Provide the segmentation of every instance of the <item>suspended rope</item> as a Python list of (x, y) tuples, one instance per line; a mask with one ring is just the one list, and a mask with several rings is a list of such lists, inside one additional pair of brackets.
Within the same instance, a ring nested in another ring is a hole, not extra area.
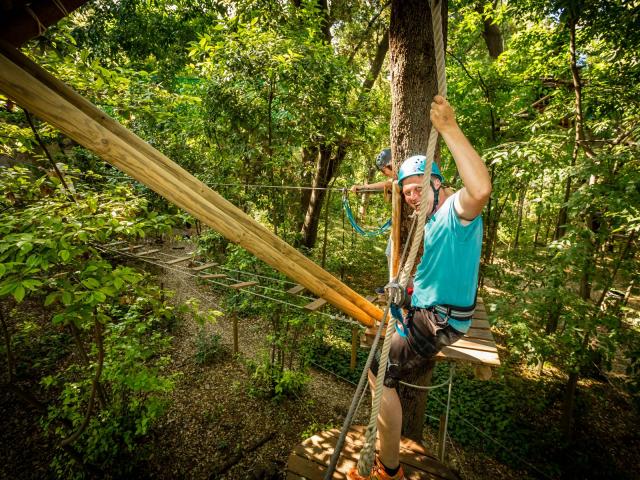
[(351, 208), (346, 192), (347, 191), (343, 192), (342, 205), (350, 224), (357, 233), (365, 237), (373, 237), (381, 235), (388, 231), (391, 226), (392, 221), (390, 219), (382, 225), (373, 230), (364, 230), (357, 222)]
[[(369, 473), (373, 465), (375, 454), (375, 443), (377, 431), (377, 418), (379, 414), (382, 397), (384, 379), (386, 372), (391, 341), (390, 340), (394, 332), (396, 320), (392, 315), (387, 326), (386, 334), (381, 355), (379, 369), (377, 373), (375, 390), (370, 420), (365, 436), (365, 443), (358, 462), (358, 473), (363, 476)], [(421, 245), (427, 216), (431, 214), (434, 200), (433, 190), (430, 186), (431, 177), (430, 173), (432, 168), (437, 141), (438, 131), (431, 125), (426, 155), (427, 159), (422, 187), (422, 191), (427, 193), (426, 198), (422, 199), (418, 214), (417, 226), (407, 260), (399, 276), (399, 282), (400, 288), (405, 288), (410, 278), (418, 251)], [(442, 31), (441, 8), (441, 0), (431, 0), (431, 11), (438, 90), (439, 95), (446, 97), (446, 76), (444, 58), (444, 44)]]
[[(399, 276), (391, 283), (397, 283), (400, 288), (406, 288), (415, 264), (416, 257), (422, 242), (426, 222), (433, 209), (434, 197), (433, 191), (430, 187), (431, 173), (438, 133), (432, 124), (427, 147), (425, 173), (421, 190), (427, 194), (423, 196), (418, 213), (416, 230), (406, 241), (412, 240), (411, 247)], [(372, 405), (370, 420), (365, 433), (365, 443), (361, 451), (357, 467), (358, 475), (365, 476), (370, 473), (375, 457), (375, 444), (377, 432), (377, 420), (380, 410), (383, 388), (392, 336), (395, 332), (396, 322), (395, 316), (391, 315), (388, 321), (377, 373)], [(442, 31), (441, 6), (439, 0), (431, 0), (431, 11), (438, 90), (439, 95), (446, 97), (446, 74), (444, 66), (444, 44)], [(332, 477), (342, 445), (337, 443), (331, 462), (324, 478), (328, 480)], [(346, 436), (346, 432), (349, 426), (345, 420), (341, 437)], [(385, 319), (390, 309), (391, 299), (389, 299), (385, 313)], [(367, 370), (366, 365), (360, 380), (366, 378)], [(354, 397), (353, 405), (360, 392), (357, 391)], [(405, 261), (404, 254), (400, 264)], [(374, 343), (372, 351), (376, 348)]]

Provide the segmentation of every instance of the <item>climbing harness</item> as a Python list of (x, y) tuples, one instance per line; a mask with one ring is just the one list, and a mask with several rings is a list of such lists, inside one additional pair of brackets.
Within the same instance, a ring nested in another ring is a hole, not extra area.
[(391, 219), (388, 220), (382, 225), (373, 230), (364, 230), (357, 222), (352, 211), (348, 198), (346, 190), (343, 190), (343, 194), (342, 201), (343, 208), (349, 222), (355, 231), (361, 235), (368, 238), (378, 236), (383, 234), (388, 231), (391, 226)]

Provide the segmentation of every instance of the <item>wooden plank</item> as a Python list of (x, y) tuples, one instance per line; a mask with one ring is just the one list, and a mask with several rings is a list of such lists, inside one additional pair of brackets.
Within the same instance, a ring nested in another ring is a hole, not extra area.
[(472, 363), (495, 366), (500, 366), (500, 361), (497, 352), (483, 351), (466, 348), (460, 348), (454, 345), (445, 347), (435, 358), (462, 360)]
[(160, 249), (154, 249), (146, 251), (136, 253), (135, 255), (139, 257), (144, 257), (160, 252)]
[(463, 338), (456, 341), (453, 346), (464, 348), (468, 348), (482, 351), (493, 352), (497, 352), (497, 348), (493, 340), (469, 339), (463, 337)]
[[(293, 452), (289, 458), (287, 469), (306, 478), (312, 479), (321, 478), (329, 461), (340, 433), (336, 428), (316, 435), (306, 440), (294, 448)], [(407, 478), (438, 480), (459, 480), (453, 472), (426, 451), (424, 446), (403, 437), (400, 447), (400, 461), (403, 466)], [(364, 443), (364, 426), (355, 426), (348, 432), (334, 478), (345, 478), (346, 473), (357, 464), (357, 460)], [(300, 458), (294, 458), (294, 455)]]
[(484, 320), (488, 319), (486, 312), (483, 310), (476, 310), (474, 313), (473, 318), (480, 319), (484, 319)]
[(191, 254), (181, 257), (165, 262), (167, 264), (171, 265), (183, 262), (188, 260), (192, 260), (193, 258), (193, 251)]
[(463, 338), (470, 339), (474, 339), (493, 340), (493, 336), (490, 330), (482, 329), (470, 328), (468, 332), (464, 336)]
[(244, 281), (246, 282), (241, 282), (234, 284), (228, 286), (231, 288), (236, 289), (240, 289), (251, 286), (258, 285), (258, 281)]
[(204, 275), (199, 275), (199, 278), (206, 279), (218, 279), (227, 278), (226, 274), (202, 274)]
[(328, 302), (326, 300), (322, 298), (319, 298), (305, 305), (304, 308), (310, 311), (316, 311)]
[(306, 289), (305, 288), (303, 285), (298, 284), (293, 287), (287, 290), (287, 293), (294, 295), (299, 293)]
[(211, 268), (219, 265), (219, 264), (215, 262), (210, 262), (212, 263), (205, 263), (205, 264), (194, 267), (192, 267), (192, 270), (197, 272)]
[(472, 318), (471, 328), (488, 329), (490, 329), (490, 326), (489, 321), (475, 318), (473, 320)]

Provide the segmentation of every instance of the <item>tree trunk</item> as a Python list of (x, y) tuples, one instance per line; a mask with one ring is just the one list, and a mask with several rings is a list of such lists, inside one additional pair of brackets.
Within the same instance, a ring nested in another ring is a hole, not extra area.
[[(476, 11), (482, 15), (483, 21), (483, 30), (482, 35), (485, 41), (489, 54), (492, 59), (497, 59), (502, 52), (504, 48), (502, 35), (499, 27), (491, 16), (484, 14), (484, 6), (486, 2), (482, 2), (476, 5)], [(495, 8), (496, 4), (495, 0), (492, 3)]]
[[(305, 212), (300, 231), (301, 235), (300, 244), (310, 249), (314, 247), (317, 237), (317, 230), (319, 222), (320, 212), (326, 192), (317, 188), (326, 188), (337, 171), (339, 166), (346, 155), (347, 140), (343, 139), (334, 151), (331, 145), (321, 144), (307, 151), (307, 155), (314, 151), (316, 168), (312, 184), (313, 189), (308, 198), (303, 192), (302, 201), (302, 207)], [(384, 34), (379, 44), (368, 74), (362, 85), (361, 96), (370, 91), (376, 79), (379, 75), (389, 44), (388, 35)], [(330, 29), (326, 28), (325, 33), (325, 39), (329, 44), (331, 40)], [(322, 8), (327, 9), (326, 0), (319, 0)], [(308, 160), (309, 156), (305, 157), (305, 151), (302, 158)], [(328, 20), (328, 12), (324, 15)]]
[(524, 202), (526, 194), (527, 187), (526, 186), (520, 190), (520, 196), (518, 204), (518, 218), (517, 225), (514, 242), (514, 250), (518, 250), (519, 239), (522, 225), (523, 213)]
[[(430, 3), (424, 0), (392, 0), (389, 42), (392, 94), (391, 145), (394, 170), (396, 173), (402, 161), (410, 155), (426, 153), (429, 134), (431, 126), (429, 116), (430, 105), (437, 90), (436, 69)], [(426, 392), (403, 388), (399, 391), (403, 412), (403, 436), (421, 441), (424, 424), (424, 412), (427, 396)], [(403, 204), (401, 244), (405, 243), (409, 228), (408, 207)], [(433, 365), (418, 374), (409, 382), (430, 384)], [(444, 34), (446, 38), (447, 2), (441, 2)]]
[[(576, 165), (581, 144), (584, 139), (584, 130), (582, 106), (582, 85), (579, 70), (577, 64), (576, 41), (576, 30), (577, 18), (570, 16), (568, 20), (570, 39), (570, 64), (575, 94), (575, 140), (572, 155), (572, 166)], [(570, 374), (566, 389), (561, 421), (562, 429), (566, 439), (569, 440), (572, 434), (573, 416), (576, 392), (580, 370), (585, 365), (577, 365), (574, 371)], [(580, 283), (580, 291), (582, 298), (586, 301), (590, 301), (590, 276), (591, 266), (588, 260), (595, 253), (594, 243), (588, 238), (584, 240), (588, 243)], [(581, 350), (585, 351), (589, 346), (590, 329), (589, 325), (585, 325), (585, 332)], [(593, 230), (594, 226), (592, 212), (587, 214), (587, 220), (590, 224), (589, 227)], [(565, 200), (568, 202), (570, 191), (565, 189)], [(564, 212), (565, 223), (566, 223), (566, 203), (562, 208)], [(566, 185), (570, 187), (570, 176)], [(581, 352), (577, 352), (579, 359)]]
[(321, 146), (319, 156), (316, 165), (316, 170), (314, 177), (309, 203), (301, 231), (301, 244), (311, 250), (315, 245), (317, 238), (317, 233), (322, 206), (327, 191), (326, 189), (336, 172), (338, 167), (346, 155), (346, 148), (343, 146), (338, 147), (334, 157), (332, 154), (332, 147)]

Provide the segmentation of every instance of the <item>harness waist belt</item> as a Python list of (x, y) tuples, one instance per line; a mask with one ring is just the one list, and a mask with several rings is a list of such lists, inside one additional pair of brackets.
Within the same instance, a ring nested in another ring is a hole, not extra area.
[(475, 302), (473, 306), (467, 307), (461, 307), (450, 305), (445, 304), (441, 305), (436, 305), (432, 307), (434, 310), (449, 317), (453, 317), (455, 319), (467, 320), (472, 318), (474, 314), (475, 310)]

